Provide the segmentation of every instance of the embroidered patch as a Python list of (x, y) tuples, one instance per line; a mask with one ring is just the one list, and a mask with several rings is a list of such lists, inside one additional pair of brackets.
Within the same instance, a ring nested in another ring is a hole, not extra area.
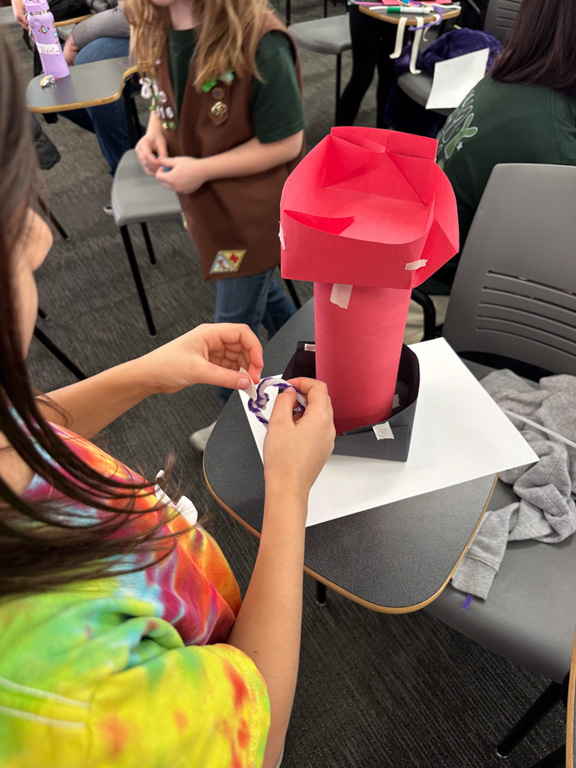
[(237, 272), (247, 251), (245, 250), (224, 250), (218, 252), (211, 268), (210, 274), (220, 274), (224, 273)]

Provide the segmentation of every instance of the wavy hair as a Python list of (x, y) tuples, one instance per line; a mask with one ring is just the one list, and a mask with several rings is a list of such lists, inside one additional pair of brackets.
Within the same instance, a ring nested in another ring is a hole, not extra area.
[(576, 0), (523, 0), (512, 31), (490, 73), (492, 78), (502, 83), (537, 84), (547, 86), (554, 90), (564, 91), (571, 95), (576, 95), (576, 47), (574, 43), (574, 34), (576, 30)]
[[(70, 450), (45, 419), (30, 382), (23, 349), (14, 278), (19, 246), (26, 235), (24, 231), (28, 208), (35, 205), (37, 163), (31, 137), (30, 120), (24, 101), (24, 88), (20, 81), (14, 57), (4, 36), (0, 33), (0, 165), (0, 303), (0, 431), (10, 444), (0, 452), (14, 450), (29, 468), (70, 499), (106, 513), (95, 524), (83, 519), (80, 526), (74, 510), (41, 502), (24, 501), (0, 474), (0, 597), (48, 590), (71, 582), (138, 570), (166, 557), (172, 549), (173, 535), (159, 530), (170, 518), (167, 508), (155, 502), (148, 511), (134, 513), (136, 496), (151, 494), (150, 482), (128, 483), (101, 475)], [(150, 553), (146, 564), (135, 568), (122, 558), (137, 551)], [(134, 517), (149, 514), (150, 525), (139, 525), (137, 530), (127, 525)]]
[[(259, 33), (264, 17), (272, 10), (267, 0), (191, 0), (198, 23), (196, 27), (197, 37), (193, 61), (196, 73), (194, 84), (197, 90), (205, 83), (230, 70), (240, 77), (246, 74), (259, 76), (255, 61), (255, 53), (259, 38)], [(169, 8), (156, 6), (149, 0), (124, 0), (124, 8), (131, 27), (131, 46), (133, 55), (140, 72), (145, 75), (153, 76), (155, 72), (155, 62), (163, 53), (170, 24)]]

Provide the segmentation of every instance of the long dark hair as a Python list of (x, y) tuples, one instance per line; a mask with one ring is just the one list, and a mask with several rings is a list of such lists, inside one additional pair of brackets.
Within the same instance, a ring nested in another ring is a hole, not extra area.
[[(131, 527), (126, 524), (134, 518), (135, 496), (150, 493), (150, 483), (127, 483), (103, 476), (85, 463), (66, 446), (43, 416), (28, 376), (19, 323), (14, 282), (15, 260), (24, 229), (28, 208), (35, 203), (36, 158), (30, 132), (30, 123), (13, 55), (6, 40), (0, 35), (0, 201), (0, 377), (0, 430), (11, 445), (2, 451), (14, 450), (31, 470), (49, 482), (55, 489), (71, 499), (103, 511), (97, 522), (79, 521), (72, 510), (23, 500), (0, 476), (0, 596), (47, 590), (70, 582), (135, 570), (134, 564), (122, 557), (141, 550), (150, 554), (144, 558), (148, 563), (156, 562), (170, 552), (173, 539), (159, 530), (170, 516), (166, 507), (150, 502), (150, 524)], [(34, 441), (45, 454), (38, 451)]]
[(564, 91), (571, 95), (576, 95), (576, 46), (573, 41), (576, 30), (576, 0), (523, 0), (514, 27), (490, 73), (492, 78), (503, 83), (536, 84), (544, 85), (556, 90)]

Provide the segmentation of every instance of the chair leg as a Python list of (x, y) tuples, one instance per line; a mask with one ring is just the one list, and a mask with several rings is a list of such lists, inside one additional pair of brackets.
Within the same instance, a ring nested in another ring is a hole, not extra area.
[(138, 294), (150, 333), (153, 337), (157, 335), (151, 312), (138, 266), (128, 231), (126, 226), (122, 226), (120, 229), (122, 236)]
[(418, 288), (412, 290), (411, 298), (423, 309), (423, 340), (430, 340), (436, 338), (436, 310), (434, 304), (428, 295)]
[(68, 357), (50, 338), (46, 336), (42, 330), (35, 326), (34, 335), (58, 360), (80, 380), (86, 379), (87, 377)]
[(69, 241), (71, 240), (70, 236), (62, 226), (59, 221), (54, 215), (46, 203), (39, 197), (38, 202), (40, 207), (48, 217), (53, 226), (64, 240)]
[(285, 283), (289, 293), (297, 309), (300, 309), (302, 306), (301, 302), (299, 298), (292, 280), (284, 278)]
[(317, 605), (322, 606), (326, 604), (327, 592), (326, 585), (322, 583), (317, 581), (316, 584), (316, 599)]
[(48, 320), (49, 316), (44, 309), (39, 306), (38, 309), (38, 316), (43, 320)]
[(532, 729), (562, 698), (563, 687), (560, 683), (552, 682), (513, 727), (497, 746), (496, 750), (499, 757), (507, 757), (512, 750), (521, 742)]
[(289, 26), (291, 22), (291, 0), (286, 0), (285, 5), (285, 14), (286, 26)]
[(335, 109), (335, 125), (339, 124), (340, 101), (341, 83), (341, 54), (338, 54), (336, 58), (336, 95), (335, 100), (336, 104)]
[(147, 226), (143, 221), (141, 225), (143, 235), (151, 264), (156, 265), (157, 263)]

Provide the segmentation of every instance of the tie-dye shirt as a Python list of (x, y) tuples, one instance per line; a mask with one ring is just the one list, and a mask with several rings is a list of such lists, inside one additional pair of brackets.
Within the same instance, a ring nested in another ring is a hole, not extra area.
[[(250, 768), (262, 764), (269, 722), (269, 702), (264, 681), (248, 656), (225, 643), (241, 604), (238, 586), (220, 548), (201, 527), (195, 526), (175, 539), (175, 549), (167, 559), (142, 571), (72, 585), (50, 592), (0, 601), (0, 766), (7, 768)], [(103, 474), (138, 482), (141, 478), (86, 440), (60, 428), (55, 428), (78, 455)], [(29, 501), (48, 500), (62, 503), (63, 499), (48, 482), (36, 475), (23, 495)], [(65, 498), (67, 507), (93, 519), (96, 511)], [(136, 500), (135, 509), (151, 508), (156, 498), (143, 493)], [(167, 526), (174, 531), (188, 527), (178, 514)], [(143, 562), (144, 554), (131, 556), (135, 562)]]

